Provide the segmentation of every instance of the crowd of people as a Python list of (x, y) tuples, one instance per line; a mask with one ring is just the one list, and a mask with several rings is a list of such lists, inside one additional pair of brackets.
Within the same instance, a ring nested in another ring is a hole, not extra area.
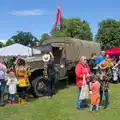
[(17, 91), (17, 87), (18, 89), (18, 95), (19, 93), (18, 103), (23, 104), (25, 104), (27, 101), (27, 90), (30, 85), (29, 76), (31, 75), (30, 68), (27, 64), (23, 58), (19, 57), (14, 62), (13, 64), (13, 60), (10, 66), (9, 69), (6, 67), (4, 60), (5, 59), (1, 57), (0, 60), (0, 105), (2, 106), (6, 105), (4, 103), (4, 96), (5, 88), (7, 85), (8, 98), (8, 102), (11, 104), (15, 104), (16, 95)]
[(106, 110), (108, 109), (109, 101), (109, 82), (117, 76), (117, 74), (114, 75), (114, 70), (118, 69), (120, 63), (119, 59), (118, 61), (116, 61), (116, 57), (107, 55), (106, 56), (104, 51), (102, 51), (100, 56), (96, 58), (96, 54), (94, 53), (91, 54), (91, 58), (87, 61), (87, 58), (84, 56), (82, 56), (80, 60), (77, 64), (75, 71), (76, 75), (76, 86), (77, 86), (79, 91), (78, 94), (78, 98), (77, 109), (82, 111), (85, 106), (88, 106), (88, 100), (90, 96), (90, 112), (94, 111), (93, 110), (93, 107), (96, 106), (96, 111), (99, 111), (102, 104), (103, 92), (105, 97), (104, 109)]
[[(79, 92), (78, 93), (78, 98), (77, 109), (82, 111), (84, 107), (88, 106), (88, 100), (90, 96), (90, 112), (94, 111), (93, 110), (93, 107), (96, 106), (96, 111), (99, 111), (102, 104), (102, 100), (103, 94), (104, 93), (105, 98), (104, 109), (106, 110), (108, 109), (109, 101), (109, 83), (111, 79), (117, 79), (118, 73), (118, 68), (120, 64), (120, 60), (116, 61), (116, 57), (105, 55), (105, 51), (101, 51), (101, 56), (97, 57), (95, 53), (91, 53), (91, 57), (89, 60), (84, 56), (83, 55), (78, 63), (77, 63), (75, 71), (76, 75), (76, 84), (78, 88)], [(4, 98), (5, 86), (7, 86), (8, 98), (8, 102), (11, 104), (15, 104), (16, 100), (16, 94), (18, 90), (18, 103), (21, 104), (26, 104), (27, 102), (27, 91), (30, 86), (31, 86), (30, 81), (29, 79), (31, 75), (30, 68), (24, 59), (25, 58), (19, 57), (13, 61), (11, 61), (11, 66), (10, 64), (9, 70), (7, 69), (3, 58), (1, 56), (0, 61), (0, 105), (3, 106), (4, 104)], [(51, 52), (50, 54), (45, 54), (42, 58), (45, 64), (44, 65), (44, 69), (43, 73), (45, 78), (48, 82), (48, 97), (52, 97), (55, 93), (55, 86), (56, 74), (58, 71), (56, 65), (55, 67), (55, 62), (54, 57)], [(5, 74), (8, 73), (8, 76)]]
[[(6, 62), (5, 62), (3, 57), (0, 57), (0, 105), (3, 106), (5, 105), (4, 98), (5, 88), (7, 88), (8, 98), (9, 105), (10, 104), (15, 104), (17, 102), (17, 103), (22, 104), (26, 104), (28, 99), (28, 90), (31, 86), (30, 81), (31, 74), (30, 67), (27, 63), (25, 59), (21, 57), (15, 58), (10, 60), (9, 66)], [(57, 70), (55, 66), (54, 55), (53, 57), (52, 53), (48, 53), (50, 54), (45, 54), (42, 58), (45, 64), (44, 69), (44, 76), (46, 76), (45, 79), (47, 79), (48, 83), (48, 97), (50, 97), (51, 98), (54, 94), (55, 96), (55, 84), (56, 74)], [(16, 97), (16, 93), (18, 93), (18, 97)], [(16, 98), (18, 98), (17, 101), (16, 101)]]

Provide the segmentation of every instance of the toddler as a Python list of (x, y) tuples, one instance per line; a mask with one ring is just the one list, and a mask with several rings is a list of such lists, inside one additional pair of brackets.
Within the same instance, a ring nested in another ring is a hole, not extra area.
[(96, 108), (96, 112), (99, 111), (100, 95), (100, 92), (99, 94), (100, 89), (100, 85), (98, 76), (94, 75), (96, 76), (93, 76), (93, 82), (90, 83), (90, 88), (92, 92), (91, 98), (90, 111), (91, 112), (93, 111), (93, 107), (95, 104)]
[(15, 78), (15, 73), (14, 72), (10, 72), (9, 77), (7, 82), (9, 93), (10, 104), (15, 104), (15, 97), (16, 91), (16, 87), (18, 83), (16, 76)]

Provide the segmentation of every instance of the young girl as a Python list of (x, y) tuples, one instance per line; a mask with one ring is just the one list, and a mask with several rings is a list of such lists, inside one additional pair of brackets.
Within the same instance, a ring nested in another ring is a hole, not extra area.
[(9, 91), (9, 95), (10, 99), (9, 97), (10, 101), (10, 104), (15, 104), (15, 100), (16, 88), (18, 82), (16, 76), (15, 78), (15, 73), (14, 72), (10, 72), (9, 77), (7, 83)]
[(94, 75), (96, 76), (93, 76), (93, 82), (90, 83), (90, 88), (92, 92), (91, 98), (90, 111), (91, 113), (93, 109), (94, 104), (95, 106), (96, 104), (96, 111), (99, 111), (100, 95), (100, 92), (99, 94), (100, 89), (100, 85), (98, 76)]

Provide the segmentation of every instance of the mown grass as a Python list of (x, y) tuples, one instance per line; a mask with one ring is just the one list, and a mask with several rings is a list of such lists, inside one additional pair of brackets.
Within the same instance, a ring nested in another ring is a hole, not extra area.
[(120, 120), (120, 84), (112, 84), (110, 88), (110, 103), (109, 108), (106, 112), (102, 107), (99, 113), (89, 113), (89, 108), (84, 109), (86, 110), (80, 111), (76, 110), (77, 99), (77, 95), (78, 89), (73, 85), (68, 88), (59, 90), (56, 96), (55, 96), (51, 99), (49, 99), (46, 97), (41, 98), (37, 99), (30, 99), (29, 103), (26, 105), (18, 105), (20, 104), (12, 105), (6, 105), (4, 108), (0, 107), (0, 120), (109, 120)]

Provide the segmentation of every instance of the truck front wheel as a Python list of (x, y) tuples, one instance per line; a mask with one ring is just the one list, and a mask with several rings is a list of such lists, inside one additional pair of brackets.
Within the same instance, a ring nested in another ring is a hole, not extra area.
[(46, 95), (47, 93), (47, 87), (45, 83), (44, 84), (44, 80), (43, 77), (37, 77), (33, 80), (32, 81), (32, 93), (34, 97), (42, 97)]

